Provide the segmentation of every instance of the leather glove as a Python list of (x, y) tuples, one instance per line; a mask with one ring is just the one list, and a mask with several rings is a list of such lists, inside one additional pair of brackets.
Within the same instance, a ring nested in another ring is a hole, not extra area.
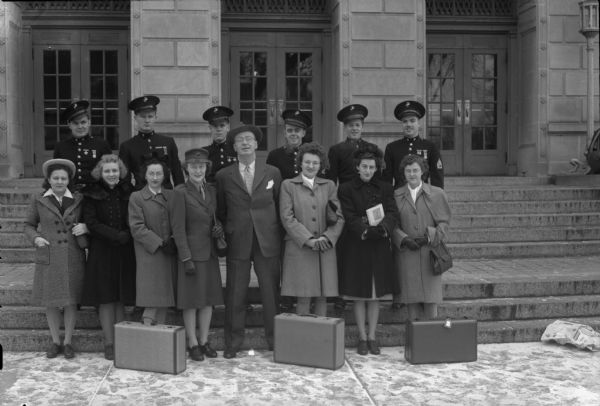
[(419, 250), (420, 248), (419, 244), (413, 239), (409, 237), (406, 237), (402, 240), (401, 245), (402, 246), (406, 247), (409, 249), (413, 251)]
[(219, 223), (217, 223), (213, 226), (211, 234), (213, 238), (220, 238), (224, 236), (224, 231), (222, 225)]
[(426, 246), (428, 243), (428, 238), (425, 236), (421, 237), (418, 237), (413, 240), (421, 247)]
[(161, 249), (167, 254), (171, 255), (175, 255), (177, 252), (176, 246), (172, 237), (167, 238), (169, 239), (164, 240), (161, 246)]
[(117, 237), (116, 241), (118, 245), (123, 245), (127, 244), (130, 240), (131, 239), (131, 235), (126, 231), (119, 231)]
[(186, 276), (187, 275), (193, 275), (195, 272), (195, 268), (194, 264), (192, 260), (188, 260), (184, 262), (183, 263)]
[(333, 244), (331, 242), (328, 238), (323, 236), (323, 239), (321, 243), (322, 249), (320, 250), (325, 251), (333, 248)]
[(379, 226), (371, 226), (367, 228), (365, 236), (365, 239), (378, 240), (386, 237), (386, 232), (384, 228), (382, 226), (378, 225)]

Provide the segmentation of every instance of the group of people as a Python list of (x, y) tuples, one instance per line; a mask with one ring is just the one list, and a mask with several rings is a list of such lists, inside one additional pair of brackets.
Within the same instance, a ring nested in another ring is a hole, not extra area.
[[(214, 306), (225, 304), (224, 358), (235, 358), (244, 341), (247, 293), (252, 267), (257, 275), (263, 308), (265, 336), (269, 349), (273, 349), (274, 318), (280, 307), (280, 295), (296, 299), (296, 313), (326, 315), (328, 297), (352, 301), (359, 333), (358, 354), (380, 354), (376, 336), (380, 300), (393, 298), (395, 309), (406, 303), (410, 319), (437, 317), (437, 304), (442, 301), (442, 278), (433, 274), (429, 249), (444, 240), (451, 213), (443, 187), (443, 165), (435, 144), (419, 137), (419, 122), (426, 110), (418, 101), (401, 102), (394, 111), (407, 137), (389, 144), (384, 152), (361, 138), (367, 107), (355, 104), (344, 107), (336, 117), (343, 123), (346, 140), (327, 149), (315, 142), (304, 142), (312, 120), (306, 112), (291, 109), (283, 112), (285, 145), (270, 152), (265, 164), (255, 158), (263, 133), (252, 124), (230, 129), (231, 108), (216, 105), (203, 113), (214, 141), (206, 147), (187, 150), (181, 163), (174, 139), (154, 133), (159, 98), (145, 95), (129, 102), (139, 133), (121, 144), (118, 156), (113, 154), (105, 141), (89, 136), (90, 116), (86, 100), (71, 104), (60, 116), (71, 127), (72, 137), (56, 145), (54, 158), (43, 164), (44, 191), (31, 202), (24, 230), (37, 249), (33, 297), (45, 307), (53, 343), (45, 353), (50, 359), (63, 353), (66, 358), (74, 357), (72, 339), (78, 304), (96, 306), (104, 336), (104, 357), (114, 359), (114, 325), (124, 319), (124, 306), (134, 305), (143, 308), (143, 323), (165, 323), (168, 308), (175, 306), (182, 311), (190, 358), (197, 361), (218, 355), (207, 340)], [(224, 298), (218, 257), (226, 255), (226, 286)], [(64, 310), (64, 341), (60, 341), (61, 306)]]

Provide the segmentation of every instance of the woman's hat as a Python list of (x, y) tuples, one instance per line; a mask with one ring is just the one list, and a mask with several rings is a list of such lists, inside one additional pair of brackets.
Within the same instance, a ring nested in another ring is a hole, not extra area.
[(71, 121), (75, 118), (81, 115), (85, 114), (89, 114), (88, 110), (89, 106), (89, 102), (85, 100), (80, 100), (70, 104), (61, 114), (61, 121), (67, 123)]
[(58, 159), (51, 159), (44, 162), (42, 166), (42, 171), (45, 179), (46, 177), (46, 180), (49, 176), (48, 170), (50, 166), (57, 165), (61, 165), (65, 166), (70, 169), (71, 172), (70, 177), (74, 176), (75, 172), (76, 172), (76, 168), (75, 164), (71, 161), (66, 159), (60, 159), (56, 158)]
[(211, 163), (211, 162), (208, 156), (208, 150), (201, 148), (195, 148), (189, 150), (185, 152), (184, 157), (185, 157), (184, 164), (191, 163)]

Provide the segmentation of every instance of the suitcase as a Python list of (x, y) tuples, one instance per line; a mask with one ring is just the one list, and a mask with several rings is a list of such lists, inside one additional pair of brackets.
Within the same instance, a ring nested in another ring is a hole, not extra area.
[(186, 370), (185, 333), (184, 328), (180, 326), (160, 325), (148, 325), (137, 322), (125, 321), (115, 324), (115, 341), (114, 346), (115, 354), (114, 363), (115, 367), (145, 371), (178, 374)]
[(415, 321), (407, 321), (406, 328), (405, 359), (412, 364), (466, 362), (477, 361), (477, 320), (462, 319), (456, 320), (447, 319), (445, 320)]
[(343, 319), (337, 318), (322, 317), (314, 315), (299, 315), (286, 313), (275, 316), (274, 325), (274, 362), (338, 370), (344, 363), (345, 339), (344, 332), (345, 324)]

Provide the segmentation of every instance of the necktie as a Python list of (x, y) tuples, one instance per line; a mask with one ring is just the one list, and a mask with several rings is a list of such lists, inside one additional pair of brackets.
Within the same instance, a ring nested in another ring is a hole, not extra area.
[(205, 192), (203, 183), (201, 186), (200, 184), (200, 192), (202, 196), (203, 200), (206, 200)]
[(246, 185), (247, 190), (250, 195), (252, 194), (252, 190), (253, 178), (249, 165), (246, 165), (244, 171), (244, 181)]

